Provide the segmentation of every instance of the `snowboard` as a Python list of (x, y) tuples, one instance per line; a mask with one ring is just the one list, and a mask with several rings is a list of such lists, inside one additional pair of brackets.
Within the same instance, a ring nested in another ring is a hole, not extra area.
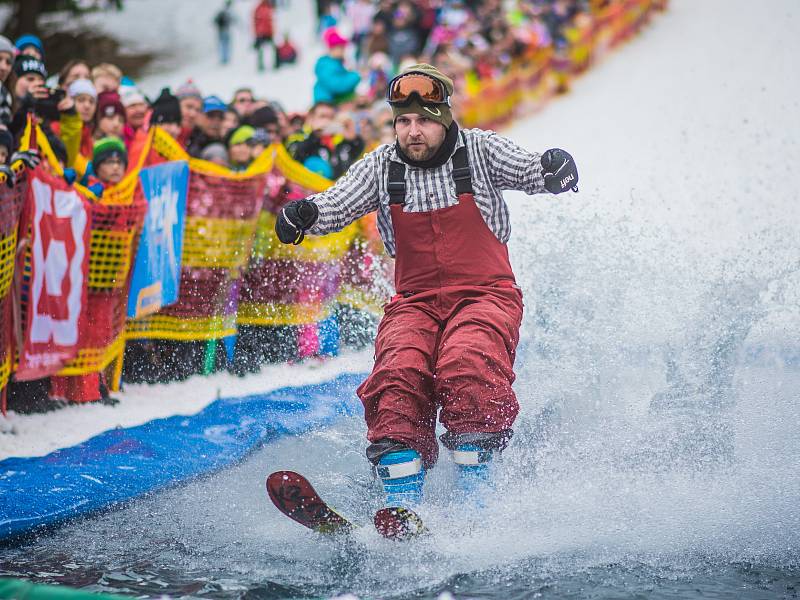
[(266, 481), (268, 495), (278, 510), (298, 523), (314, 531), (328, 535), (348, 533), (355, 529), (356, 525), (340, 514), (326, 503), (317, 493), (305, 477), (293, 471), (278, 471), (269, 475)]

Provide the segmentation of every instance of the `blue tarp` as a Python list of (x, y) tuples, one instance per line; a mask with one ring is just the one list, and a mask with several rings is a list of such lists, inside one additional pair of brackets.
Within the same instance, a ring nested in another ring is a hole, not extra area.
[(332, 422), (340, 415), (360, 413), (361, 405), (354, 394), (364, 375), (343, 375), (327, 383), (294, 388), (283, 388), (269, 393), (217, 400), (194, 416), (176, 416), (152, 421), (137, 427), (107, 431), (77, 446), (60, 450), (43, 457), (6, 459), (0, 462), (0, 539), (23, 534), (39, 527), (50, 525), (131, 499), (151, 491), (171, 486), (234, 464), (263, 443), (287, 435), (298, 434)]

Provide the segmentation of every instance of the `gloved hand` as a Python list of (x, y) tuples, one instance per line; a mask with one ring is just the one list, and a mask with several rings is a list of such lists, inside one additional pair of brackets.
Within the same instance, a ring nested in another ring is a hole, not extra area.
[(99, 199), (102, 198), (104, 188), (103, 183), (97, 182), (86, 187)]
[(9, 188), (13, 188), (16, 182), (16, 178), (15, 174), (8, 165), (2, 164), (4, 165), (0, 165), (0, 173), (6, 176), (5, 182)]
[(541, 158), (542, 170), (545, 188), (551, 193), (558, 194), (572, 188), (572, 191), (577, 192), (578, 174), (574, 160), (569, 153), (561, 149), (555, 148), (545, 151)]
[(77, 174), (76, 169), (67, 167), (63, 171), (63, 177), (66, 182), (70, 185), (74, 184), (77, 178)]
[(18, 151), (12, 154), (8, 162), (10, 165), (19, 160), (23, 162), (27, 168), (33, 169), (41, 163), (41, 157), (37, 150), (29, 150), (25, 151)]
[(318, 218), (318, 208), (314, 202), (304, 199), (291, 202), (284, 206), (279, 213), (276, 223), (275, 230), (280, 241), (285, 244), (299, 244), (303, 241), (305, 234), (316, 222)]

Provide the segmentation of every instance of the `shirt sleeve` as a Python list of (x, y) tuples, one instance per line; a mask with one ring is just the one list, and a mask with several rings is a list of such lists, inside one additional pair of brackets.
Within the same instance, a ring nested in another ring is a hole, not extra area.
[(379, 161), (375, 152), (371, 152), (351, 166), (348, 170), (333, 186), (322, 192), (308, 197), (318, 206), (319, 214), (317, 222), (309, 231), (313, 235), (322, 235), (340, 230), (361, 217), (379, 208)]
[(545, 192), (541, 161), (541, 154), (526, 150), (509, 139), (491, 131), (486, 131), (482, 137), (486, 154), (490, 179), (495, 187), (502, 190), (508, 189), (524, 191), (528, 194), (533, 194)]

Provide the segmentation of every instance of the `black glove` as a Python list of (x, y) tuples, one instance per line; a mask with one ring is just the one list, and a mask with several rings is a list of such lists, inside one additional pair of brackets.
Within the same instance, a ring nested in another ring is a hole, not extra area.
[(37, 150), (30, 150), (26, 151), (18, 151), (12, 154), (8, 162), (12, 166), (17, 160), (21, 160), (27, 168), (33, 169), (40, 164), (41, 158)]
[(318, 208), (314, 202), (305, 199), (291, 202), (284, 206), (278, 214), (275, 228), (277, 236), (282, 243), (287, 244), (299, 244), (303, 241), (305, 234), (316, 222), (318, 218)]
[(16, 180), (15, 174), (8, 165), (2, 164), (4, 165), (0, 165), (0, 173), (6, 177), (5, 182), (9, 188), (13, 188), (15, 184)]
[(578, 174), (574, 160), (569, 153), (561, 149), (555, 148), (545, 151), (541, 158), (542, 170), (546, 190), (554, 194), (558, 194), (572, 188), (572, 191), (577, 192)]

